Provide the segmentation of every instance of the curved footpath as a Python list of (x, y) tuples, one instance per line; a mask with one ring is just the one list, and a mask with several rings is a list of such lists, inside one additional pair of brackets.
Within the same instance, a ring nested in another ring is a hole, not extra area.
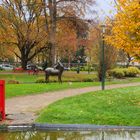
[[(37, 112), (39, 111), (50, 104), (58, 100), (63, 99), (63, 98), (77, 95), (93, 91), (97, 91), (101, 89), (101, 87), (99, 86), (94, 86), (92, 87), (81, 88), (75, 89), (69, 89), (61, 91), (49, 92), (42, 94), (25, 96), (10, 98), (12, 99), (6, 99), (6, 108), (7, 120), (4, 122), (2, 123), (9, 124), (21, 124), (33, 123), (36, 118), (38, 117), (38, 113)], [(140, 85), (140, 83), (131, 83), (127, 84), (123, 84), (107, 85), (106, 88), (107, 89), (122, 88), (132, 86), (136, 86)]]

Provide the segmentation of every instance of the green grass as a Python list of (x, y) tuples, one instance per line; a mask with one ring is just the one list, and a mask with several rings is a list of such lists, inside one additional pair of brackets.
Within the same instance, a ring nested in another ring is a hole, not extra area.
[(38, 75), (29, 75), (26, 73), (19, 73), (15, 74), (15, 73), (6, 74), (0, 73), (0, 79), (2, 79), (6, 81), (7, 82), (10, 80), (15, 80), (21, 82), (21, 83), (26, 82), (35, 82), (41, 75), (44, 76), (42, 74)]
[(46, 108), (40, 112), (40, 117), (35, 121), (40, 123), (67, 124), (87, 124), (108, 125), (117, 125), (136, 126), (140, 126), (140, 87), (138, 86), (136, 87), (132, 87), (116, 89), (103, 91), (94, 92), (81, 95), (64, 99), (56, 102), (50, 105)]
[[(45, 75), (44, 72), (40, 73), (38, 74), (40, 75), (29, 75), (26, 73), (13, 73), (15, 72), (7, 74), (5, 73), (0, 73), (0, 79), (2, 79), (6, 80), (6, 82), (10, 81), (11, 80), (15, 80), (21, 82), (19, 83), (29, 82), (27, 83), (32, 82), (36, 82), (38, 78), (39, 79), (45, 79)], [(80, 82), (85, 80), (87, 81), (89, 79), (94, 81), (98, 79), (97, 78), (96, 74), (89, 74), (85, 72), (80, 72), (82, 73), (78, 74), (75, 72), (66, 72), (68, 71), (64, 72), (63, 77), (62, 75), (62, 79), (64, 82), (71, 81)], [(50, 81), (58, 81), (58, 79), (55, 75), (55, 77), (50, 77)]]
[[(61, 84), (57, 83), (38, 84), (32, 83), (34, 84), (6, 84), (6, 98), (11, 98), (17, 96), (22, 96), (34, 94), (40, 94), (46, 92), (62, 90), (66, 89), (75, 88), (80, 88), (94, 86), (99, 86), (102, 84), (99, 82), (65, 82)], [(138, 82), (137, 78), (132, 80), (119, 80), (108, 82), (106, 82), (106, 85), (115, 84), (121, 84), (133, 82)]]
[[(19, 81), (21, 83), (34, 83), (39, 79), (45, 79), (44, 73), (40, 73), (39, 75), (29, 75), (26, 73), (11, 73), (7, 74), (3, 73), (0, 73), (0, 79), (6, 80), (7, 84), (9, 82), (7, 81), (14, 80)], [(79, 74), (78, 74), (75, 72), (66, 72), (68, 71), (64, 72), (63, 77), (62, 75), (62, 80), (65, 82), (79, 82), (98, 81), (97, 76), (97, 74), (95, 73), (89, 74), (86, 72), (82, 72)], [(121, 82), (119, 83), (130, 82), (140, 82), (140, 77), (138, 78), (134, 78), (118, 79), (108, 79), (106, 80), (113, 83), (117, 83)], [(50, 77), (50, 81), (54, 82), (58, 81), (57, 78), (58, 77)]]
[(9, 98), (17, 96), (21, 96), (33, 94), (37, 94), (51, 91), (55, 91), (67, 89), (74, 88), (82, 87), (95, 86), (100, 84), (97, 82), (74, 82), (72, 83), (62, 83), (64, 84), (55, 83), (39, 84), (7, 84), (6, 87), (6, 98)]
[[(80, 82), (76, 82), (72, 82), (72, 84), (65, 82), (63, 84), (55, 83), (39, 84), (35, 84), (35, 82), (39, 77), (44, 78), (44, 74), (42, 73), (38, 75), (28, 75), (27, 73), (9, 74), (0, 73), (0, 79), (4, 79), (7, 83), (10, 80), (15, 80), (20, 82), (23, 84), (6, 84), (6, 98), (9, 98), (17, 96), (22, 96), (32, 94), (37, 94), (52, 91), (62, 90), (70, 88), (80, 88), (84, 87), (95, 86), (100, 85), (100, 82), (81, 82), (82, 81), (85, 81), (89, 79), (93, 79), (93, 81), (96, 79), (96, 75), (95, 73), (91, 74), (87, 74), (86, 72), (82, 72), (79, 74), (74, 73), (76, 72), (64, 72), (64, 74), (62, 78), (65, 81), (80, 81)], [(127, 83), (134, 82), (140, 82), (140, 78), (128, 78), (126, 79), (120, 79), (122, 80), (117, 79), (113, 79), (109, 81), (106, 82), (107, 86), (109, 84)], [(53, 81), (56, 81), (57, 77), (51, 77), (52, 82)], [(29, 84), (24, 84), (27, 83)]]

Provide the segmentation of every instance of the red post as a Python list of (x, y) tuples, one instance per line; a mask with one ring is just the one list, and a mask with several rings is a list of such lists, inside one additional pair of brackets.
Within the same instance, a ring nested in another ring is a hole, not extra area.
[(5, 81), (4, 80), (0, 80), (0, 111), (1, 119), (4, 120), (5, 118)]

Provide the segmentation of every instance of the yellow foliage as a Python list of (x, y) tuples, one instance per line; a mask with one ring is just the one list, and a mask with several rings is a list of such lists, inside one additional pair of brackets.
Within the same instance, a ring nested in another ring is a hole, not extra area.
[(117, 11), (118, 9), (118, 11), (113, 22), (112, 27), (112, 31), (111, 35), (107, 36), (106, 39), (107, 43), (108, 43), (118, 48), (120, 48), (132, 55), (140, 57), (140, 4), (139, 0), (132, 0), (134, 1), (126, 0), (118, 0)]

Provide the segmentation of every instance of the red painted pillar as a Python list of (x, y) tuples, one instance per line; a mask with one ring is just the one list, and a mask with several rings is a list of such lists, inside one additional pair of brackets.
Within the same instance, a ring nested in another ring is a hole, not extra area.
[(5, 81), (4, 80), (0, 80), (0, 111), (1, 119), (4, 120), (5, 118)]

